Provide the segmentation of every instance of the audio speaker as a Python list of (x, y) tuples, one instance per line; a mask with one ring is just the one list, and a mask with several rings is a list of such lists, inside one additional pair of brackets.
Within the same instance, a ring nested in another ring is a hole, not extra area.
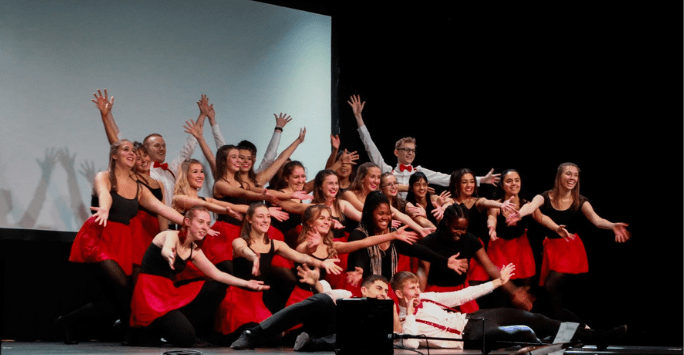
[(393, 333), (393, 312), (394, 302), (390, 299), (381, 300), (372, 298), (337, 299), (337, 319), (336, 348), (335, 353), (339, 355), (378, 354), (393, 354), (393, 341), (391, 337)]

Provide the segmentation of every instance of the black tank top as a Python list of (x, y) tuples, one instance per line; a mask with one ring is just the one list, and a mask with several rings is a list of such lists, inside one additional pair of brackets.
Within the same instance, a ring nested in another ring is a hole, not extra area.
[(151, 244), (144, 255), (141, 265), (140, 272), (143, 273), (164, 277), (171, 280), (174, 280), (175, 276), (183, 271), (186, 267), (188, 262), (192, 257), (192, 250), (196, 245), (192, 245), (190, 254), (187, 259), (181, 259), (177, 254), (174, 260), (174, 270), (171, 269), (167, 260), (165, 260), (161, 253), (162, 248), (154, 244)]
[[(109, 211), (108, 220), (111, 221), (128, 225), (133, 217), (137, 214), (139, 206), (138, 204), (139, 186), (138, 184), (138, 190), (134, 199), (127, 199), (119, 195), (116, 191), (110, 190), (110, 194), (112, 198), (112, 204)], [(99, 197), (96, 195), (91, 195), (91, 207), (99, 207)], [(95, 214), (95, 211), (91, 212)]]
[(270, 274), (271, 263), (275, 252), (273, 239), (271, 242), (269, 253), (261, 253), (259, 257), (260, 275), (261, 276), (255, 277), (252, 273), (253, 262), (243, 257), (237, 257), (233, 259), (234, 274), (236, 277), (248, 280), (253, 279), (264, 281), (264, 275)]

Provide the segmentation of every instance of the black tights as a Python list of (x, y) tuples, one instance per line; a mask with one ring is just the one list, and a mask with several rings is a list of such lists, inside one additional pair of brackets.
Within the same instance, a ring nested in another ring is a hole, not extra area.
[(187, 305), (177, 310), (173, 310), (153, 321), (149, 326), (150, 330), (160, 337), (177, 346), (191, 346), (197, 338), (208, 334), (211, 330), (216, 312), (218, 306), (225, 296), (227, 287), (226, 285), (214, 280), (208, 280), (204, 284), (196, 298)]
[(133, 277), (126, 274), (116, 261), (112, 260), (105, 260), (95, 264), (99, 279), (104, 281), (101, 286), (102, 289), (99, 295), (95, 300), (64, 316), (63, 317), (65, 321), (72, 325), (78, 324), (85, 320), (92, 320), (113, 316), (117, 319), (119, 319), (124, 327), (128, 327), (130, 314), (130, 304), (132, 295), (133, 283)]

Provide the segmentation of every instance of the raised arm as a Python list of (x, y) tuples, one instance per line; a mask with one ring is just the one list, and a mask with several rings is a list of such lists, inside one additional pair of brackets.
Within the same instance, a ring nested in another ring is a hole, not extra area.
[(340, 143), (339, 135), (330, 135), (332, 149), (327, 161), (326, 162), (326, 169), (331, 169), (332, 165), (335, 163)]
[(92, 95), (96, 98), (91, 100), (96, 106), (99, 109), (105, 130), (106, 135), (110, 145), (115, 142), (119, 140), (119, 130), (114, 120), (112, 113), (112, 109), (114, 101), (113, 95), (108, 101), (107, 96), (108, 96), (106, 88), (104, 90), (104, 96), (98, 88), (98, 91)]
[[(274, 114), (275, 119), (276, 123), (272, 137), (267, 147), (263, 158), (258, 167), (255, 168), (254, 171), (257, 175), (262, 172), (270, 166), (274, 164), (276, 160), (276, 154), (277, 150), (283, 130), (286, 124), (292, 120), (291, 116), (281, 113), (278, 115)], [(270, 178), (266, 180), (266, 182), (271, 179)]]
[(210, 166), (212, 172), (212, 176), (215, 176), (216, 170), (215, 154), (211, 150), (205, 140), (203, 134), (203, 124), (198, 118), (198, 121), (186, 121), (186, 125), (184, 127), (185, 132), (191, 134), (197, 140), (204, 155), (206, 159)]
[(304, 141), (306, 133), (306, 127), (300, 129), (300, 133), (296, 140), (280, 153), (276, 160), (271, 164), (263, 168), (260, 167), (261, 170), (256, 176), (257, 183), (261, 186), (265, 186), (287, 161), (300, 144), (302, 144)]
[(392, 168), (390, 165), (386, 164), (377, 147), (372, 140), (369, 132), (362, 118), (362, 111), (365, 105), (365, 101), (362, 102), (359, 95), (352, 95), (347, 102), (351, 107), (358, 126), (358, 132), (366, 150), (370, 160), (375, 164), (379, 166), (382, 172), (391, 172)]

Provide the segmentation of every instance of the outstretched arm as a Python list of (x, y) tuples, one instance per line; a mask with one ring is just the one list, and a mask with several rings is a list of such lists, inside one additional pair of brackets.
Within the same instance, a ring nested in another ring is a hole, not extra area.
[(395, 240), (399, 240), (411, 244), (417, 241), (418, 237), (415, 232), (406, 231), (407, 226), (403, 226), (395, 231), (386, 234), (370, 236), (363, 239), (346, 242), (334, 241), (333, 245), (337, 252), (340, 254), (350, 253), (357, 250), (390, 241)]
[(590, 203), (587, 200), (582, 206), (582, 211), (592, 224), (599, 228), (604, 229), (608, 229), (613, 231), (615, 235), (615, 241), (619, 243), (625, 242), (630, 239), (631, 233), (625, 228), (629, 225), (621, 222), (615, 223), (611, 222), (597, 215)]
[(228, 285), (231, 285), (257, 291), (266, 290), (270, 288), (270, 286), (264, 285), (262, 281), (250, 280), (248, 281), (223, 272), (216, 268), (216, 266), (210, 262), (204, 254), (201, 249), (196, 249), (193, 253), (192, 258), (193, 264), (208, 277), (212, 279)]

